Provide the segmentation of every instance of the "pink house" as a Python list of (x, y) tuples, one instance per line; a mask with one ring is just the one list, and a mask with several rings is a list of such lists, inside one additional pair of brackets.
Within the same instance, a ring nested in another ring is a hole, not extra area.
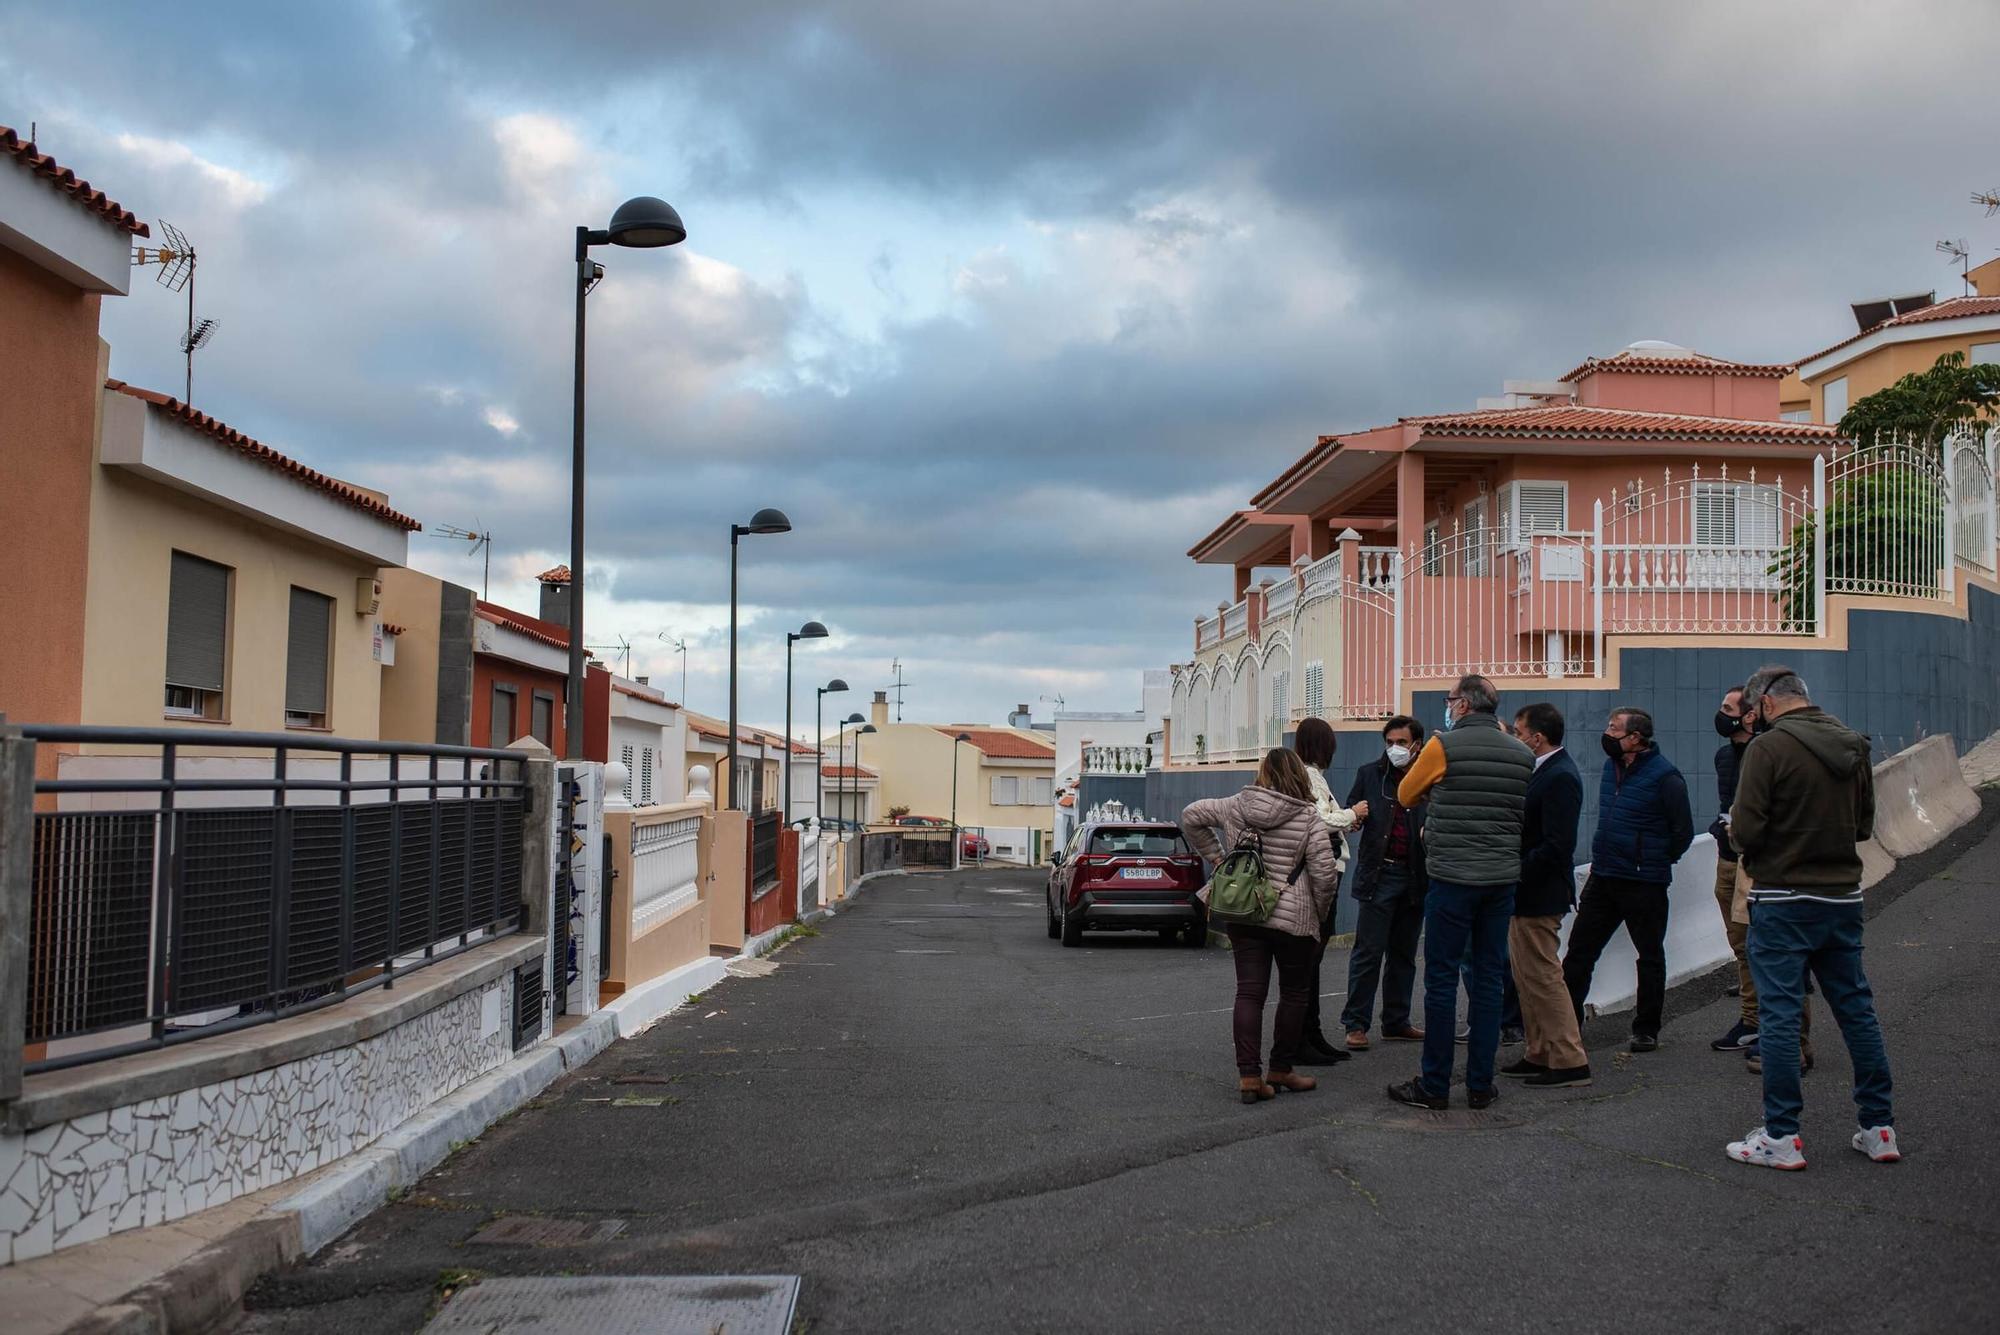
[[(1827, 593), (1950, 598), (1955, 564), (1992, 575), (1992, 515), (1961, 513), (1937, 466), (1897, 446), (1855, 451), (1829, 426), (1781, 420), (1779, 388), (1790, 367), (1729, 361), (1648, 341), (1581, 364), (1556, 381), (1515, 382), (1469, 411), (1410, 417), (1370, 429), (1327, 436), (1188, 550), (1196, 562), (1230, 567), (1229, 600), (1195, 619), (1192, 661), (1178, 666), (1168, 754), (1174, 764), (1242, 760), (1277, 742), (1299, 716), (1374, 720), (1408, 706), (1413, 691), (1474, 670), (1502, 678), (1603, 678), (1611, 644), (1645, 636), (1825, 637)], [(1934, 534), (1861, 570), (1815, 558), (1825, 525), (1803, 527), (1843, 482), (1889, 468), (1935, 503)]]

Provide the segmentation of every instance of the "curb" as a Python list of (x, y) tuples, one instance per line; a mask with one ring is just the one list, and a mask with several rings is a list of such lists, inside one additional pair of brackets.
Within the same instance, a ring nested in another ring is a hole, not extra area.
[(621, 1040), (636, 1036), (685, 1003), (689, 995), (704, 992), (725, 978), (729, 957), (710, 956), (692, 961), (625, 992), (601, 1008), (600, 1013), (610, 1013), (615, 1017), (616, 1037)]

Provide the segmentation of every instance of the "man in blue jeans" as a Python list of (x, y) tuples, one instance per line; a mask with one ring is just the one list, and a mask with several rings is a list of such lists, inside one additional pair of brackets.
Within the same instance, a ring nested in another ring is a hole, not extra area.
[(1869, 742), (1811, 703), (1805, 683), (1788, 667), (1766, 667), (1751, 677), (1743, 692), (1744, 708), (1757, 710), (1757, 735), (1743, 754), (1729, 831), (1751, 880), (1746, 954), (1759, 999), (1764, 1123), (1725, 1147), (1730, 1159), (1755, 1166), (1798, 1171), (1806, 1166), (1799, 1123), (1801, 1112), (1799, 1025), (1808, 971), (1816, 980), (1853, 1059), (1858, 1128), (1850, 1143), (1876, 1163), (1900, 1159), (1892, 1110), (1892, 1082), (1886, 1050), (1862, 963), (1863, 912), (1857, 844), (1871, 836), (1875, 808)]
[(1405, 808), (1430, 801), (1424, 828), (1424, 855), (1431, 888), (1425, 903), (1425, 1027), (1420, 1077), (1387, 1087), (1391, 1100), (1429, 1110), (1447, 1109), (1455, 1049), (1454, 1032), (1461, 961), (1470, 960), (1466, 1081), (1469, 1107), (1482, 1110), (1496, 1101), (1495, 1066), (1499, 1042), (1507, 938), (1521, 866), (1521, 838), (1527, 786), (1535, 768), (1531, 751), (1497, 722), (1497, 692), (1488, 678), (1468, 674), (1447, 697), (1443, 731), (1433, 736), (1399, 784), (1397, 798)]

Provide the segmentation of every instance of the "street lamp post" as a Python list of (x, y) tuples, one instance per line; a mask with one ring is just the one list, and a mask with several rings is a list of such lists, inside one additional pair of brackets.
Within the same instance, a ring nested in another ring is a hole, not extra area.
[[(853, 766), (854, 774), (854, 790), (856, 814), (854, 818), (858, 831), (865, 834), (865, 823), (860, 819), (861, 804), (859, 800), (859, 788), (861, 767), (859, 750), (860, 740), (863, 735), (876, 733), (877, 729), (873, 724), (864, 722), (856, 729), (855, 738), (856, 749)], [(858, 714), (854, 717), (859, 720)]]
[(675, 209), (660, 199), (643, 195), (626, 201), (614, 213), (606, 230), (578, 226), (575, 241), (575, 310), (570, 571), (569, 663), (565, 706), (566, 758), (583, 758), (584, 635), (583, 614), (585, 511), (585, 397), (586, 295), (602, 276), (603, 269), (588, 257), (591, 247), (612, 244), (633, 248), (660, 248), (683, 242), (687, 232)]
[(953, 771), (951, 809), (952, 850), (951, 865), (954, 871), (959, 870), (962, 844), (962, 839), (956, 819), (956, 808), (958, 785), (958, 775), (960, 754), (959, 749), (960, 744), (970, 741), (969, 733), (961, 732), (955, 735), (952, 746), (952, 767)]
[[(792, 728), (793, 681), (792, 668), (792, 647), (800, 639), (826, 638), (829, 632), (820, 621), (812, 620), (805, 623), (798, 632), (786, 633), (786, 672), (785, 739), (786, 749), (783, 768), (784, 795), (782, 804), (784, 824), (789, 828), (792, 793), (790, 774), (793, 745)], [(816, 734), (815, 747), (820, 742)]]
[[(845, 730), (848, 726), (866, 723), (863, 716), (856, 711), (842, 722), (839, 730), (838, 753), (838, 766), (844, 770), (847, 766), (847, 760), (845, 754)], [(841, 837), (842, 843), (846, 842), (846, 828), (847, 818), (845, 812), (846, 777), (844, 773), (837, 776), (836, 796), (838, 809), (835, 817), (842, 821)]]
[(823, 723), (821, 714), (824, 694), (844, 692), (850, 689), (844, 679), (835, 678), (816, 690), (815, 727), (815, 749), (818, 760), (818, 777), (815, 789), (815, 827), (823, 830), (822, 800), (824, 775)]
[(736, 795), (738, 750), (738, 673), (737, 668), (738, 596), (738, 550), (741, 536), (779, 534), (791, 531), (791, 523), (782, 511), (766, 507), (756, 512), (747, 525), (731, 524), (729, 663), (729, 739), (728, 760), (729, 768), (727, 809), (737, 809)]

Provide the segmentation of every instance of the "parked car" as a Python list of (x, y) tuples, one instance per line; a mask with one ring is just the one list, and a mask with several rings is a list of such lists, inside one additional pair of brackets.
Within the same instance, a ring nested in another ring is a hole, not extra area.
[[(961, 845), (960, 856), (963, 861), (983, 860), (990, 854), (991, 846), (986, 837), (978, 831), (961, 828), (960, 839)], [(897, 825), (918, 828), (948, 828), (952, 822), (937, 817), (917, 815), (906, 815), (897, 819)]]
[(1107, 822), (1082, 825), (1066, 850), (1055, 853), (1046, 888), (1047, 931), (1065, 946), (1080, 946), (1085, 930), (1154, 930), (1166, 941), (1179, 935), (1185, 945), (1199, 949), (1207, 943), (1207, 915), (1196, 896), (1203, 883), (1203, 866), (1177, 825), (1166, 822)]

